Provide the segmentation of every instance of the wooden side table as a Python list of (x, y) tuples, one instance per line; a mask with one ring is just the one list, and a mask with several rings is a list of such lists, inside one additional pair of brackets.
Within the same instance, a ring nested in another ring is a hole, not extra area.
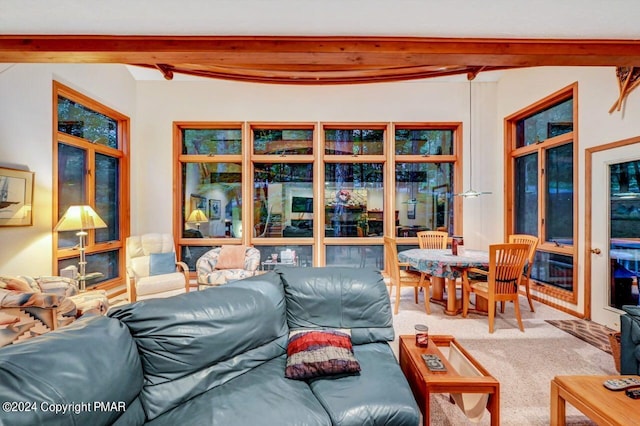
[(612, 391), (602, 386), (605, 380), (621, 378), (626, 376), (556, 376), (551, 382), (551, 399), (550, 424), (553, 426), (566, 424), (566, 403), (568, 402), (581, 412), (599, 425), (622, 425), (635, 426), (640, 425), (640, 400), (635, 400), (626, 396), (624, 391)]
[[(399, 360), (401, 368), (409, 383), (419, 406), (423, 414), (423, 425), (430, 425), (430, 393), (451, 393), (454, 400), (460, 402), (463, 394), (488, 394), (486, 408), (491, 416), (491, 426), (499, 426), (499, 382), (451, 336), (442, 335), (430, 336), (428, 348), (415, 346), (415, 335), (404, 335), (399, 337)], [(444, 372), (433, 372), (428, 369), (422, 357), (423, 354), (433, 354), (438, 355), (448, 370)], [(450, 361), (445, 358), (439, 348), (447, 345), (450, 351), (454, 351), (461, 356), (464, 371), (458, 371)], [(485, 407), (481, 407), (483, 412)]]

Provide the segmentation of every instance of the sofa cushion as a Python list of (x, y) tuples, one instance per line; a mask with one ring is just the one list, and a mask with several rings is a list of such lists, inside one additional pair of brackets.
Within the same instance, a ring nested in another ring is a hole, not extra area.
[(355, 373), (360, 372), (360, 367), (353, 353), (350, 334), (349, 330), (323, 329), (325, 330), (292, 330), (289, 335), (289, 340), (287, 348), (287, 362), (284, 376), (291, 379), (307, 379), (316, 377)]
[(272, 272), (263, 275), (202, 291), (183, 294), (169, 298), (147, 300), (114, 308), (107, 314), (120, 320), (128, 326), (139, 348), (146, 384), (141, 394), (141, 401), (149, 420), (208, 390), (220, 385), (270, 359), (284, 354), (288, 335), (283, 289), (278, 275)]
[(287, 299), (287, 321), (291, 329), (306, 328), (327, 328), (350, 329), (353, 345), (381, 341), (391, 341), (394, 337), (391, 309), (387, 288), (379, 271), (369, 268), (327, 267), (300, 268), (288, 267), (275, 269), (281, 274)]
[(150, 254), (149, 259), (149, 275), (153, 276), (156, 275), (170, 274), (176, 271), (175, 256), (175, 252), (169, 252), (167, 253), (154, 253)]
[(354, 345), (353, 349), (361, 367), (361, 372), (357, 375), (350, 375), (337, 378), (318, 378), (308, 381), (311, 389), (330, 416), (333, 425), (348, 426), (375, 425), (420, 425), (420, 412), (407, 381), (401, 370), (391, 349), (387, 343), (372, 343), (363, 345)]
[[(110, 425), (123, 414), (121, 402), (127, 407), (136, 397), (142, 388), (143, 376), (136, 346), (126, 327), (118, 321), (102, 316), (89, 316), (81, 319), (66, 327), (23, 342), (0, 349), (0, 401), (13, 401), (36, 402), (37, 411), (3, 412), (0, 416), (0, 423), (9, 425), (34, 425), (38, 424), (73, 425)], [(68, 407), (81, 407), (63, 415), (52, 411), (53, 404), (64, 404)], [(116, 402), (114, 410), (93, 410), (95, 401), (106, 403)], [(82, 402), (92, 409), (82, 409)]]
[(286, 379), (282, 373), (285, 367), (285, 356), (283, 355), (264, 363), (225, 383), (189, 400), (149, 422), (147, 426), (174, 426), (188, 423), (211, 426), (235, 426), (258, 425), (297, 426), (301, 425), (316, 426), (331, 426), (331, 420), (322, 406), (315, 397), (306, 382)]

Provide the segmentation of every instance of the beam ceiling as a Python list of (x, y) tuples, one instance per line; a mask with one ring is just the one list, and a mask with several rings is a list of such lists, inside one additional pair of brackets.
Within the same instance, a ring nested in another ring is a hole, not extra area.
[(169, 80), (175, 72), (214, 78), (284, 84), (321, 84), (358, 83), (405, 80), (466, 73), (472, 77), (479, 72), (506, 68), (548, 66), (640, 66), (640, 41), (632, 40), (500, 39), (397, 37), (244, 36), (152, 36), (0, 35), (0, 62), (11, 63), (114, 63), (129, 64), (158, 69)]

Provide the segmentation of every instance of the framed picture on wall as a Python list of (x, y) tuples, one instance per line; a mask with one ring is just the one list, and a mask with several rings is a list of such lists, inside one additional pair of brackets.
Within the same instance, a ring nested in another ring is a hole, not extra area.
[(209, 202), (209, 219), (213, 220), (217, 220), (221, 219), (221, 200), (210, 199)]
[(415, 219), (416, 215), (416, 203), (414, 202), (407, 204), (407, 219)]
[(433, 203), (432, 201), (433, 209), (432, 218), (433, 222), (432, 227), (435, 231), (439, 228), (446, 227), (448, 226), (448, 212), (449, 208), (448, 203), (448, 194), (449, 188), (447, 184), (439, 186), (433, 188)]
[(14, 169), (0, 168), (0, 226), (29, 226), (33, 225), (32, 218), (33, 193), (34, 183), (34, 172)]

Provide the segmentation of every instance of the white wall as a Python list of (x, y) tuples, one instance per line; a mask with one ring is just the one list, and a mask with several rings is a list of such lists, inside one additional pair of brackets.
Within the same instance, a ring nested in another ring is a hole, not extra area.
[[(11, 66), (0, 73), (0, 167), (26, 169), (35, 172), (34, 186), (33, 227), (0, 227), (0, 274), (46, 275), (52, 272), (52, 241), (51, 230), (53, 226), (52, 209), (52, 115), (52, 81), (56, 80), (93, 98), (133, 118), (135, 110), (135, 81), (122, 65), (40, 65), (19, 64)], [(135, 130), (135, 119), (131, 127)]]

